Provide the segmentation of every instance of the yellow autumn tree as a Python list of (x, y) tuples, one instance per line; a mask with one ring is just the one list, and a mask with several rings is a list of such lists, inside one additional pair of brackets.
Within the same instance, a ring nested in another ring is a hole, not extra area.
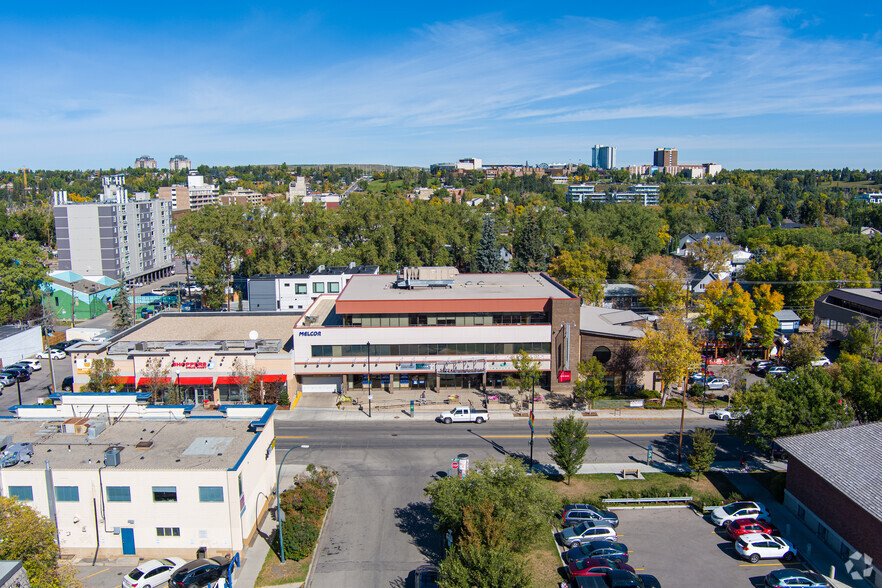
[(783, 309), (784, 303), (784, 295), (773, 290), (769, 284), (761, 284), (754, 289), (753, 294), (753, 298), (756, 309), (756, 325), (760, 340), (760, 342), (765, 350), (765, 356), (768, 357), (769, 350), (773, 346), (775, 337), (775, 332), (778, 327), (779, 320), (773, 315)]
[(655, 323), (654, 328), (647, 330), (644, 337), (634, 342), (634, 346), (643, 356), (646, 367), (658, 373), (661, 378), (663, 387), (662, 404), (666, 403), (669, 386), (679, 381), (685, 377), (690, 369), (700, 364), (701, 358), (698, 344), (694, 337), (690, 334), (682, 316), (676, 313), (670, 313), (663, 316)]

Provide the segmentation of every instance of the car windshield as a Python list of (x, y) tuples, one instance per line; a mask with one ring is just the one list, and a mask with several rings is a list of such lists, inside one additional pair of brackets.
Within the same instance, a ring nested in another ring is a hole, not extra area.
[(743, 503), (733, 503), (722, 508), (725, 512), (730, 515), (750, 505)]
[(573, 528), (575, 534), (582, 534), (589, 528), (587, 524), (584, 522)]
[(138, 568), (133, 569), (127, 576), (133, 580), (137, 580), (143, 576), (144, 572)]

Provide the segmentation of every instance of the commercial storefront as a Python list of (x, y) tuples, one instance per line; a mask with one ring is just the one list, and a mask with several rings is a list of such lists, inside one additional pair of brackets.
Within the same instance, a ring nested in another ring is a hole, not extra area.
[(92, 362), (99, 359), (111, 359), (118, 376), (114, 391), (151, 391), (162, 397), (154, 400), (168, 400), (171, 392), (184, 404), (229, 404), (271, 400), (287, 389), (293, 378), (291, 355), (291, 330), (300, 314), (274, 313), (163, 313), (108, 341), (81, 343), (69, 349), (74, 369), (74, 389), (79, 390), (88, 382)]
[(570, 375), (579, 361), (579, 298), (542, 273), (476, 274), (461, 275), (453, 268), (407, 268), (399, 275), (355, 275), (337, 297), (318, 297), (294, 327), (293, 347), (296, 383), (304, 393), (378, 389), (490, 389), (504, 386), (505, 379), (516, 372), (511, 358), (522, 351), (538, 362), (541, 375), (537, 385), (555, 390), (570, 388)]

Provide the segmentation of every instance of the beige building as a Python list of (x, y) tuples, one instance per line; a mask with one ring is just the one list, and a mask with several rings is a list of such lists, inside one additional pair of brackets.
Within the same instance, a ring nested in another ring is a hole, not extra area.
[(169, 170), (176, 171), (187, 170), (191, 168), (191, 163), (189, 159), (182, 155), (176, 155), (169, 159)]

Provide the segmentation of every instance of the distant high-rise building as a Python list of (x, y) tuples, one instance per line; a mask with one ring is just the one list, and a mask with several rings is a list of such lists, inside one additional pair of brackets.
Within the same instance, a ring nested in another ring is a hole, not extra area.
[(616, 148), (611, 146), (595, 145), (592, 149), (592, 167), (604, 169), (611, 169), (615, 167)]
[(136, 159), (133, 166), (136, 168), (155, 169), (157, 168), (157, 164), (156, 160), (151, 157), (147, 155), (143, 155)]
[(657, 148), (654, 153), (653, 161), (653, 165), (657, 167), (661, 167), (674, 166), (678, 165), (678, 153), (677, 149), (669, 148)]
[(182, 155), (176, 155), (169, 160), (169, 170), (174, 171), (189, 170), (191, 167), (191, 163), (189, 159)]

